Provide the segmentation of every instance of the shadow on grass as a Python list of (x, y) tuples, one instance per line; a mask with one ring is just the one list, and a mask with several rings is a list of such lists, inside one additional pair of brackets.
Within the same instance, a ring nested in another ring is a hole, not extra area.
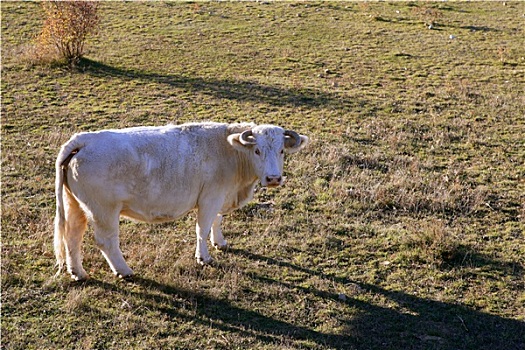
[(500, 30), (495, 28), (484, 26), (475, 26), (472, 25), (468, 26), (460, 26), (459, 28), (468, 30), (472, 32), (480, 31), (481, 32), (499, 32)]
[[(296, 341), (304, 340), (341, 349), (348, 349), (347, 336), (323, 334), (306, 328), (265, 316), (255, 311), (244, 309), (234, 305), (226, 299), (219, 299), (208, 296), (206, 294), (180, 288), (166, 284), (159, 283), (151, 279), (135, 276), (127, 282), (140, 285), (149, 292), (141, 292), (131, 291), (124, 287), (93, 279), (88, 280), (79, 284), (74, 284), (73, 288), (83, 288), (88, 285), (100, 287), (107, 291), (131, 293), (136, 295), (145, 302), (143, 306), (159, 311), (175, 324), (182, 322), (216, 328), (226, 332), (238, 334), (246, 338), (251, 338), (263, 343), (279, 345), (284, 342), (284, 338), (290, 338)], [(180, 311), (186, 309), (184, 303), (189, 301), (194, 307), (191, 313)], [(178, 301), (181, 299), (185, 300), (185, 302)]]
[[(307, 288), (281, 281), (277, 278), (261, 276), (252, 274), (251, 278), (270, 284), (274, 284), (312, 294), (320, 298), (349, 305), (360, 310), (360, 316), (345, 321), (349, 331), (349, 335), (311, 334), (318, 337), (317, 343), (344, 350), (349, 346), (368, 349), (471, 349), (525, 349), (525, 322), (505, 318), (480, 312), (459, 304), (453, 304), (420, 298), (403, 292), (389, 290), (370, 284), (352, 281), (346, 278), (329, 275), (282, 261), (262, 256), (238, 249), (231, 249), (232, 252), (245, 258), (295, 270), (346, 286), (355, 286), (361, 293), (367, 293), (393, 301), (397, 306), (393, 308), (386, 308), (374, 305), (349, 296), (342, 297), (338, 294), (313, 288)], [(509, 271), (508, 266), (485, 258), (482, 262), (499, 270)]]
[[(289, 291), (311, 296), (310, 301), (322, 299), (324, 304), (340, 305), (356, 310), (354, 316), (339, 320), (344, 326), (344, 331), (336, 333), (318, 331), (305, 326), (267, 316), (257, 311), (246, 309), (225, 298), (216, 298), (200, 292), (157, 282), (148, 278), (134, 277), (130, 282), (144, 287), (139, 291), (118, 285), (92, 280), (85, 283), (99, 285), (107, 290), (136, 294), (144, 302), (143, 306), (161, 312), (171, 322), (177, 324), (181, 322), (198, 324), (241, 336), (249, 342), (254, 341), (278, 348), (285, 343), (316, 348), (345, 349), (463, 349), (482, 350), (511, 349), (518, 350), (525, 349), (525, 323), (477, 311), (462, 305), (425, 299), (399, 291), (388, 290), (372, 284), (356, 282), (346, 278), (330, 275), (283, 261), (259, 255), (240, 249), (231, 249), (228, 251), (245, 259), (291, 269), (312, 276), (316, 276), (335, 285), (358, 291), (353, 295), (342, 295), (335, 292), (312, 287), (306, 287), (282, 279), (278, 276), (268, 276), (252, 272), (247, 275), (256, 283)], [(392, 307), (382, 307), (364, 300), (387, 300)], [(485, 258), (484, 262), (497, 269), (506, 267)], [(191, 312), (187, 312), (189, 303)]]
[(234, 305), (229, 300), (213, 298), (204, 294), (193, 291), (179, 289), (175, 287), (158, 283), (149, 279), (137, 278), (133, 281), (150, 289), (160, 291), (164, 295), (152, 294), (156, 304), (167, 305), (174, 295), (191, 301), (196, 305), (195, 316), (181, 315), (176, 307), (167, 307), (161, 310), (175, 322), (182, 320), (191, 323), (196, 322), (208, 327), (213, 319), (213, 327), (224, 331), (237, 333), (246, 338), (253, 338), (268, 344), (279, 344), (283, 342), (283, 338), (290, 338), (294, 340), (309, 340), (317, 343), (334, 345), (339, 344), (344, 345), (344, 336), (322, 334), (301, 326), (296, 325), (269, 317), (255, 311), (244, 309)]
[(463, 244), (459, 244), (450, 251), (446, 251), (441, 258), (443, 259), (443, 268), (447, 269), (460, 268), (464, 266), (477, 268), (489, 273), (495, 278), (501, 275), (511, 275), (516, 276), (517, 279), (523, 279), (525, 271), (519, 262), (504, 262), (495, 260), (486, 255), (476, 251), (473, 247)]
[(188, 91), (194, 91), (212, 96), (217, 98), (253, 102), (261, 102), (276, 106), (291, 106), (298, 107), (302, 106), (313, 107), (324, 107), (329, 106), (336, 109), (350, 109), (356, 105), (356, 101), (351, 101), (346, 97), (336, 93), (328, 93), (309, 88), (296, 89), (264, 85), (254, 81), (249, 81), (226, 79), (220, 79), (155, 73), (109, 66), (103, 63), (83, 58), (77, 68), (85, 73), (97, 76), (107, 76), (133, 80), (140, 80), (168, 85), (175, 88), (184, 89)]

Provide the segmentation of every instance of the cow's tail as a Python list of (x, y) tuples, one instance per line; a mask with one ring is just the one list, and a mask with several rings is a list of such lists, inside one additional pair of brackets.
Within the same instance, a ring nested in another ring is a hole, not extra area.
[(67, 171), (69, 163), (73, 157), (84, 145), (83, 143), (79, 142), (78, 137), (75, 136), (62, 146), (56, 161), (55, 167), (56, 167), (55, 191), (56, 197), (56, 214), (54, 222), (54, 249), (56, 260), (56, 265), (58, 268), (57, 276), (62, 272), (66, 259), (66, 249), (65, 245), (66, 227), (66, 222), (64, 200), (64, 188), (67, 187)]

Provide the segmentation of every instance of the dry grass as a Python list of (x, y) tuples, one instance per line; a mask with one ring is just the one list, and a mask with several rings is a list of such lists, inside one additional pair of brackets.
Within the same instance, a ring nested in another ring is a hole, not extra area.
[[(74, 70), (60, 66), (31, 64), (21, 59), (43, 23), (40, 4), (2, 2), (2, 347), (9, 349), (120, 349), (124, 348), (277, 349), (517, 349), (525, 347), (524, 305), (525, 157), (523, 145), (525, 122), (523, 25), (521, 16), (525, 10), (522, 2), (440, 3), (100, 3), (101, 31), (89, 43), (87, 55)], [(54, 161), (60, 145), (75, 131), (204, 120), (276, 123), (309, 135), (313, 142), (307, 150), (286, 160), (286, 185), (278, 189), (258, 189), (253, 203), (224, 219), (224, 232), (232, 247), (227, 252), (212, 252), (217, 264), (202, 268), (193, 263), (195, 214), (171, 224), (151, 225), (121, 221), (122, 251), (138, 277), (130, 281), (115, 280), (88, 230), (84, 245), (85, 267), (92, 279), (77, 285), (64, 276), (53, 280), (52, 223), (54, 212)], [(434, 31), (421, 24), (436, 21)]]

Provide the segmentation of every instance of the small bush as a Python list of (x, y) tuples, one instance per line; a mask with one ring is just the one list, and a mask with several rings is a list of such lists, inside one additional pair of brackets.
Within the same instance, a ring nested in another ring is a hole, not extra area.
[(432, 7), (424, 6), (422, 7), (415, 7), (413, 10), (414, 14), (425, 24), (425, 26), (431, 29), (437, 26), (437, 21), (441, 19), (443, 16), (441, 12), (437, 9)]
[(422, 263), (431, 263), (439, 266), (450, 265), (461, 265), (467, 253), (465, 247), (460, 244), (452, 229), (445, 224), (442, 220), (436, 219), (431, 219), (413, 223), (408, 225), (406, 234), (401, 239), (403, 243), (402, 248), (401, 257), (412, 262), (416, 261)]
[[(45, 14), (45, 19), (42, 31), (39, 37), (36, 51), (37, 59), (44, 62), (56, 60), (63, 60), (71, 66), (75, 66), (84, 54), (84, 44), (88, 36), (95, 33), (99, 23), (98, 8), (99, 3), (90, 1), (60, 1), (50, 0), (42, 3)], [(51, 58), (55, 55), (56, 59)]]

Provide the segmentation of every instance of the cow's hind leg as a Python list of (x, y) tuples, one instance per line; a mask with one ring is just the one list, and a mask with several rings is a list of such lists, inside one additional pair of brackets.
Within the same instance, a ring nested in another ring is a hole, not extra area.
[(106, 220), (95, 220), (94, 225), (94, 234), (96, 243), (109, 264), (114, 274), (121, 278), (125, 278), (133, 275), (133, 272), (126, 263), (119, 246), (119, 216), (118, 212), (112, 215), (107, 213), (105, 216)]
[(71, 194), (66, 192), (64, 195), (65, 199), (65, 232), (63, 237), (63, 241), (66, 255), (66, 263), (67, 269), (73, 279), (78, 281), (86, 279), (88, 276), (82, 265), (82, 258), (81, 245), (83, 237), (87, 227), (87, 219), (85, 214), (77, 201)]
[(221, 250), (225, 250), (226, 249), (228, 244), (224, 237), (222, 233), (221, 225), (223, 217), (221, 214), (218, 214), (215, 219), (212, 226), (211, 231), (211, 241), (213, 246), (217, 249)]

